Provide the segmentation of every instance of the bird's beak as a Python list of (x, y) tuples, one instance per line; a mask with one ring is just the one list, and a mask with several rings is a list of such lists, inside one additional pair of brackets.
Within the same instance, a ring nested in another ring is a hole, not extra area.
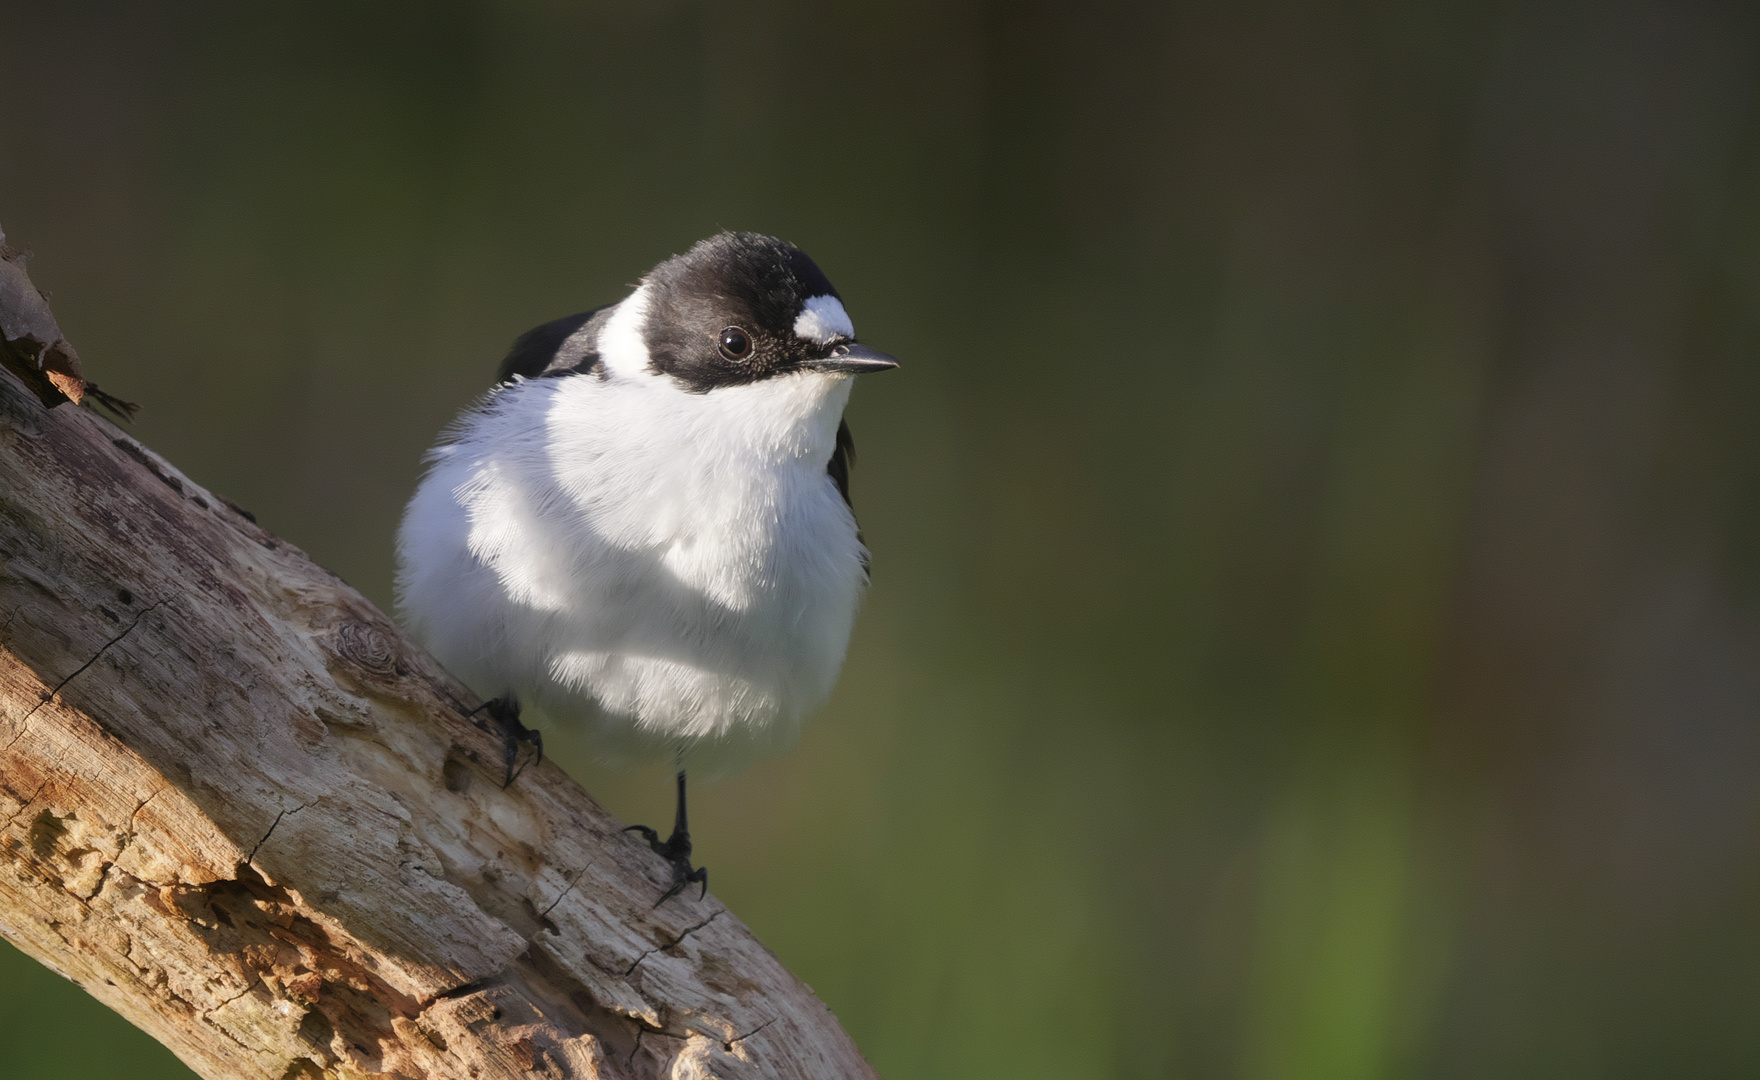
[(892, 356), (858, 343), (850, 342), (836, 345), (822, 358), (805, 362), (802, 366), (808, 370), (848, 374), (873, 373), (897, 368), (900, 363)]

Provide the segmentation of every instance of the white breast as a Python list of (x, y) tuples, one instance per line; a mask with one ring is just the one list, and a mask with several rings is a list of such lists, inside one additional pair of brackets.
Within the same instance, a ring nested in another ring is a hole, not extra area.
[(486, 696), (511, 692), (556, 720), (583, 724), (609, 758), (678, 750), (689, 753), (694, 767), (729, 765), (792, 740), (803, 717), (827, 700), (842, 662), (866, 575), (854, 519), (825, 471), (850, 385), (847, 378), (805, 372), (698, 395), (616, 364), (607, 372), (519, 382), (495, 391), (433, 454), (433, 466), (410, 503), (399, 536), (399, 604), (411, 628), (447, 666)]

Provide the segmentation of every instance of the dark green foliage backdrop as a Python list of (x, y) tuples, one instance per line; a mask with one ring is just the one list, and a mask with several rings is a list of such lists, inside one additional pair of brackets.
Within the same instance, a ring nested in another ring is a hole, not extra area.
[[(774, 231), (813, 252), (845, 293), (862, 335), (907, 365), (856, 393), (857, 505), (876, 555), (874, 588), (837, 698), (793, 753), (699, 793), (698, 842), (721, 895), (827, 1000), (887, 1077), (1235, 1077), (1250, 1078), (1753, 1076), (1760, 1065), (1760, 32), (1750, 4), (1606, 3), (673, 3), (137, 4), (0, 1), (0, 214), (97, 380), (144, 405), (139, 435), (387, 605), (393, 528), (424, 449), (527, 326), (609, 300), (651, 264), (721, 226)], [(0, 946), (0, 1071), (10, 1080), (186, 1076), (168, 1055), (48, 973)], [(609, 774), (554, 731), (558, 756), (626, 820), (666, 817), (665, 773)]]

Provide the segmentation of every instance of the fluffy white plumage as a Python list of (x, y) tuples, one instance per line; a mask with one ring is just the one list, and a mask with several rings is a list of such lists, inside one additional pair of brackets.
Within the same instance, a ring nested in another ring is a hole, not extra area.
[[(847, 374), (804, 370), (696, 394), (652, 368), (643, 335), (649, 285), (620, 303), (597, 336), (601, 372), (516, 380), (489, 393), (430, 453), (431, 466), (408, 508), (398, 537), (400, 609), (411, 628), (449, 668), (487, 697), (511, 693), (553, 719), (586, 727), (596, 748), (612, 760), (679, 752), (695, 770), (724, 771), (794, 739), (803, 717), (827, 701), (842, 663), (866, 578), (865, 555), (853, 515), (826, 471), (852, 378)], [(837, 333), (852, 334), (846, 314), (819, 305), (802, 310), (801, 319), (843, 319)]]

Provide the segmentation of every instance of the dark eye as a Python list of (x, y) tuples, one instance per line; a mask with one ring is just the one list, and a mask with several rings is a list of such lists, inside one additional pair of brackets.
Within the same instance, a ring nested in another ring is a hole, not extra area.
[(743, 360), (749, 356), (752, 350), (751, 338), (739, 327), (729, 326), (720, 333), (719, 345), (722, 355), (731, 360)]

